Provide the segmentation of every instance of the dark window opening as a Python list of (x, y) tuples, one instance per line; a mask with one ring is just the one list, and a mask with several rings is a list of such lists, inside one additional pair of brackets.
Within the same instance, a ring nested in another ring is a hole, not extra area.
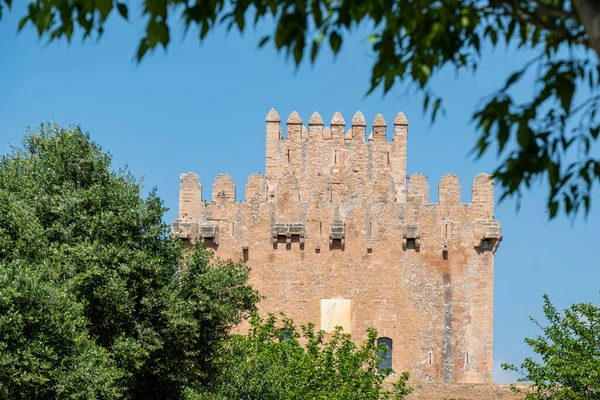
[(277, 243), (280, 244), (285, 244), (286, 242), (286, 236), (284, 235), (278, 235), (277, 238)]
[(292, 331), (286, 328), (281, 328), (280, 331), (280, 341), (286, 341), (290, 339), (291, 339), (292, 333)]
[(191, 239), (186, 237), (187, 238), (182, 238), (183, 243), (186, 245), (191, 245)]
[(287, 152), (287, 161), (289, 165), (291, 158), (291, 150), (288, 149)]
[(388, 151), (387, 154), (387, 165), (390, 165), (390, 155)]
[(210, 238), (204, 238), (203, 241), (206, 247), (207, 248), (211, 249), (216, 250), (218, 246), (217, 245), (212, 237), (208, 237)]
[(339, 155), (339, 150), (334, 150), (334, 164), (336, 164), (340, 162)]
[(483, 239), (482, 244), (481, 243), (482, 250), (491, 250), (492, 248), (491, 240), (489, 239)]
[(392, 368), (392, 339), (386, 337), (382, 337), (377, 339), (377, 343), (378, 347), (383, 344), (387, 349), (382, 349), (378, 351), (378, 355), (380, 359), (378, 366), (378, 371), (389, 368)]
[(320, 248), (315, 248), (315, 253), (319, 254), (320, 252)]
[(245, 249), (243, 249), (243, 261), (246, 262), (249, 260), (249, 253), (247, 248)]
[(448, 252), (447, 250), (443, 250), (442, 252), (442, 256), (443, 260), (448, 260)]
[(368, 229), (368, 238), (371, 238), (372, 236), (372, 222), (369, 222)]
[(416, 249), (416, 239), (414, 238), (407, 238), (406, 248), (409, 250), (413, 250)]
[(342, 248), (342, 239), (332, 239), (332, 249), (335, 250), (341, 250)]
[(370, 246), (368, 249), (367, 247), (367, 253), (370, 254), (374, 251), (373, 250)]
[(300, 235), (298, 234), (292, 234), (291, 237), (291, 243), (299, 243), (300, 241)]

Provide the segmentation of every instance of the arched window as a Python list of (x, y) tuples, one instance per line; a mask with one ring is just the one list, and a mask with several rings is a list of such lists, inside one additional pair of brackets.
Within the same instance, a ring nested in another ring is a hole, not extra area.
[(386, 337), (382, 337), (377, 339), (377, 343), (378, 347), (382, 344), (386, 346), (388, 350), (382, 351), (378, 354), (381, 360), (378, 366), (378, 370), (380, 370), (388, 368), (392, 368), (392, 339)]

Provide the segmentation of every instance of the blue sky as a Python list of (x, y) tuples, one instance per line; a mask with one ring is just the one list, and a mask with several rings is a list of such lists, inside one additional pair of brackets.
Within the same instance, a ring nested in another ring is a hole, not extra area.
[[(64, 126), (78, 124), (114, 156), (115, 166), (127, 165), (134, 175), (143, 177), (146, 190), (155, 186), (170, 209), (164, 219), (170, 223), (177, 214), (179, 173), (197, 171), (204, 186), (204, 198), (209, 198), (213, 178), (222, 171), (232, 175), (237, 185), (238, 198), (243, 195), (246, 180), (251, 173), (264, 172), (264, 119), (270, 108), (275, 107), (284, 119), (295, 109), (305, 121), (317, 110), (326, 122), (339, 110), (348, 122), (357, 110), (362, 111), (370, 125), (377, 113), (382, 113), (389, 126), (397, 112), (403, 110), (409, 119), (408, 173), (421, 172), (428, 176), (432, 202), (437, 200), (437, 184), (444, 173), (453, 172), (460, 178), (463, 201), (470, 201), (470, 185), (476, 173), (492, 171), (497, 162), (493, 153), (478, 162), (468, 155), (477, 136), (470, 117), (480, 98), (496, 89), (510, 73), (532, 55), (499, 49), (488, 51), (477, 75), (446, 70), (435, 79), (434, 89), (446, 99), (446, 115), (433, 124), (421, 113), (422, 97), (401, 84), (385, 97), (379, 92), (365, 98), (372, 62), (365, 31), (349, 37), (335, 60), (326, 49), (313, 67), (305, 63), (297, 70), (271, 47), (255, 49), (261, 33), (249, 31), (243, 36), (216, 31), (201, 45), (193, 29), (185, 39), (178, 24), (171, 33), (172, 43), (166, 53), (160, 50), (148, 56), (139, 67), (132, 59), (143, 27), (112, 17), (100, 41), (46, 44), (38, 40), (31, 26), (18, 35), (15, 28), (25, 9), (16, 6), (0, 23), (0, 155), (9, 151), (8, 144), (19, 144), (26, 127), (53, 120)], [(588, 220), (578, 219), (574, 224), (563, 216), (549, 223), (545, 209), (546, 186), (542, 185), (526, 193), (518, 213), (512, 200), (496, 205), (496, 218), (501, 222), (504, 238), (496, 255), (495, 271), (494, 348), (495, 368), (494, 379), (498, 382), (514, 381), (514, 376), (497, 368), (500, 362), (518, 363), (531, 353), (522, 340), (539, 332), (528, 316), (542, 318), (542, 296), (545, 292), (560, 309), (578, 301), (599, 302), (600, 263), (595, 248), (600, 215), (600, 194), (597, 189)], [(531, 94), (532, 86), (525, 86), (518, 95)]]

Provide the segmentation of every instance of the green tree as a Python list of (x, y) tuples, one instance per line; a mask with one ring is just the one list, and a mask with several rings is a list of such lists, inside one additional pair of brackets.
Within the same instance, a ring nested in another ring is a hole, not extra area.
[[(504, 196), (520, 195), (538, 179), (546, 179), (549, 186), (548, 207), (550, 216), (554, 217), (561, 208), (568, 215), (575, 215), (582, 207), (588, 213), (591, 202), (590, 194), (594, 183), (600, 179), (600, 161), (593, 151), (600, 129), (597, 111), (600, 98), (597, 56), (600, 52), (600, 3), (594, 0), (312, 0), (223, 0), (190, 2), (181, 0), (145, 0), (140, 3), (146, 28), (137, 50), (137, 59), (141, 61), (147, 51), (160, 46), (167, 47), (171, 38), (169, 22), (174, 14), (181, 19), (187, 31), (196, 27), (200, 41), (220, 24), (243, 32), (249, 25), (274, 20), (274, 32), (260, 40), (259, 46), (272, 42), (278, 51), (283, 51), (299, 65), (305, 57), (314, 63), (323, 45), (328, 45), (334, 53), (339, 53), (346, 36), (357, 30), (359, 25), (372, 27), (369, 38), (374, 56), (369, 92), (381, 87), (387, 93), (399, 79), (408, 83), (424, 94), (423, 109), (435, 120), (443, 106), (442, 99), (436, 95), (431, 78), (444, 67), (453, 67), (457, 70), (476, 70), (482, 58), (481, 47), (495, 48), (504, 44), (533, 51), (536, 55), (520, 69), (508, 75), (505, 84), (483, 101), (472, 117), (481, 135), (473, 149), (477, 157), (496, 148), (501, 160), (494, 173)], [(71, 40), (78, 27), (85, 37), (102, 35), (107, 18), (116, 13), (126, 19), (130, 18), (128, 5), (124, 2), (108, 0), (39, 0), (32, 1), (18, 28), (33, 24), (40, 36), (52, 40), (63, 38)], [(523, 79), (528, 73), (535, 74), (532, 97), (523, 101), (514, 100), (511, 92), (517, 85), (526, 85)], [(13, 1), (3, 0), (9, 7)]]
[(543, 327), (535, 320), (531, 319), (542, 330), (542, 334), (534, 338), (527, 338), (525, 341), (535, 352), (539, 361), (527, 357), (519, 368), (514, 365), (504, 364), (503, 369), (516, 371), (524, 375), (519, 381), (532, 383), (533, 390), (527, 393), (526, 400), (536, 400), (600, 399), (600, 308), (590, 303), (581, 303), (572, 305), (561, 313), (552, 305), (547, 295), (544, 295), (544, 313), (549, 324)]
[[(170, 238), (168, 226), (161, 220), (165, 209), (154, 191), (142, 199), (140, 183), (124, 170), (114, 171), (111, 167), (111, 157), (78, 128), (63, 129), (55, 125), (42, 125), (39, 130), (26, 135), (22, 145), (0, 159), (0, 398), (181, 398), (184, 389), (204, 386), (215, 372), (215, 351), (246, 312), (253, 310), (259, 296), (246, 284), (249, 269), (241, 264), (211, 260), (209, 251), (198, 245), (190, 253), (181, 242)], [(176, 274), (185, 256), (186, 268), (179, 280)]]
[(408, 373), (401, 374), (396, 382), (384, 385), (384, 380), (394, 372), (390, 369), (377, 369), (385, 345), (376, 346), (377, 331), (368, 329), (366, 340), (359, 347), (338, 327), (330, 339), (326, 340), (324, 331), (315, 332), (314, 325), (309, 324), (298, 329), (288, 317), (279, 322), (272, 313), (264, 320), (255, 314), (250, 320), (250, 328), (247, 336), (233, 336), (222, 349), (223, 371), (207, 393), (188, 392), (189, 399), (290, 400), (302, 399), (343, 400), (355, 400), (402, 399), (412, 391), (407, 385)]

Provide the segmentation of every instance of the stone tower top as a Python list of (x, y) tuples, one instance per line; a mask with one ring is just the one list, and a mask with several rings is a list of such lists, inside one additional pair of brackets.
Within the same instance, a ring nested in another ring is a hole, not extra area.
[(387, 142), (387, 125), (383, 116), (378, 114), (372, 124), (372, 128), (367, 137), (367, 123), (363, 114), (359, 111), (353, 116), (350, 129), (345, 133), (346, 121), (340, 112), (334, 113), (330, 121), (330, 127), (324, 127), (323, 118), (315, 111), (308, 121), (308, 129), (304, 128), (301, 117), (294, 110), (287, 119), (286, 135), (284, 140), (280, 118), (273, 108), (266, 117), (266, 181), (271, 193), (275, 190), (281, 178), (286, 174), (292, 174), (298, 181), (299, 200), (308, 199), (312, 180), (319, 176), (328, 177), (332, 185), (332, 201), (341, 201), (344, 182), (363, 185), (367, 187), (379, 184), (387, 180), (391, 182), (389, 200), (406, 202), (406, 153), (408, 129), (407, 121), (403, 113), (399, 113), (394, 120), (393, 142)]
[(279, 114), (272, 108), (266, 118), (266, 174), (251, 174), (245, 187), (245, 201), (236, 202), (236, 186), (230, 175), (220, 173), (212, 184), (212, 201), (203, 201), (201, 179), (194, 173), (181, 174), (179, 218), (172, 223), (173, 234), (190, 241), (203, 240), (220, 258), (245, 260), (251, 268), (251, 282), (265, 297), (260, 307), (269, 312), (284, 312), (299, 323), (321, 322), (321, 328), (329, 333), (338, 324), (360, 341), (367, 327), (375, 327), (389, 347), (392, 367), (398, 371), (408, 370), (416, 380), (426, 382), (491, 382), (493, 341), (493, 269), (494, 253), (502, 237), (499, 222), (494, 219), (493, 182), (487, 174), (479, 174), (473, 179), (471, 199), (462, 202), (459, 179), (453, 174), (443, 175), (438, 187), (438, 203), (430, 203), (428, 178), (422, 174), (407, 175), (408, 120), (401, 111), (394, 117), (392, 141), (387, 140), (387, 123), (379, 113), (369, 125), (362, 113), (356, 112), (348, 128), (343, 116), (337, 111), (325, 127), (323, 117), (315, 111), (304, 126), (300, 114), (292, 112), (283, 125)]

